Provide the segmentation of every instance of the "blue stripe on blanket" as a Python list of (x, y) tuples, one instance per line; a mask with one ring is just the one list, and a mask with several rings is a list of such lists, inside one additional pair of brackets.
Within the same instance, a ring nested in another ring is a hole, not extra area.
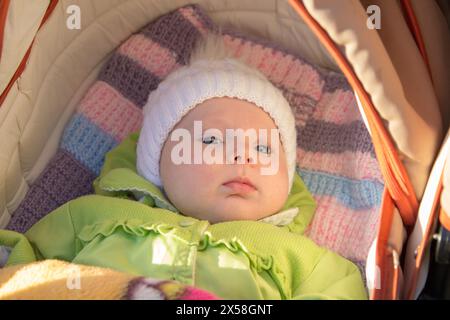
[(70, 123), (67, 125), (62, 138), (61, 148), (68, 152), (96, 175), (100, 175), (101, 168), (104, 162), (104, 158), (106, 153), (118, 144), (116, 140), (81, 114), (77, 113), (73, 117)]
[(374, 180), (356, 180), (332, 175), (322, 172), (305, 170), (297, 168), (297, 171), (302, 178), (309, 191), (314, 195), (319, 196), (332, 196), (336, 198), (345, 206), (354, 210), (365, 210), (381, 204), (382, 196), (384, 185), (378, 181)]

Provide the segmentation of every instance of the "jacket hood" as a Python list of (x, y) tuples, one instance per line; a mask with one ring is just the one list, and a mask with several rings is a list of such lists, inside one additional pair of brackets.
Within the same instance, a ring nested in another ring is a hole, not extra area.
[[(136, 167), (136, 149), (139, 133), (133, 133), (126, 138), (116, 147), (106, 154), (105, 161), (100, 174), (93, 182), (95, 193), (102, 195), (136, 200), (149, 206), (156, 207), (168, 210), (181, 214), (158, 187), (138, 174)], [(294, 233), (303, 234), (311, 221), (316, 207), (315, 202), (298, 173), (297, 171), (294, 176), (292, 188), (284, 205), (280, 212), (296, 208), (297, 214), (292, 221), (283, 227)]]

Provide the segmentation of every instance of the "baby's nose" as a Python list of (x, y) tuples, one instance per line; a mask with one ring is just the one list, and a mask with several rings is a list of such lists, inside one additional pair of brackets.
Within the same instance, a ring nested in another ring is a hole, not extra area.
[[(254, 161), (253, 158), (249, 156), (248, 158), (247, 156), (246, 163), (247, 163), (251, 164), (255, 162)], [(236, 162), (240, 162), (239, 161), (242, 157), (240, 155), (236, 155), (234, 158), (235, 163)]]

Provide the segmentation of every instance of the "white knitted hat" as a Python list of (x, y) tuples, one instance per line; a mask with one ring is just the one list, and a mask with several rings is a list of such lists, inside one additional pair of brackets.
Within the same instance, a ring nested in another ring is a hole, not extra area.
[(163, 187), (160, 179), (159, 164), (162, 148), (171, 131), (182, 118), (186, 114), (196, 106), (210, 98), (221, 97), (230, 97), (245, 100), (255, 104), (269, 114), (278, 128), (286, 156), (290, 191), (292, 186), (296, 163), (296, 136), (295, 121), (289, 104), (283, 95), (262, 73), (240, 61), (232, 58), (228, 57), (222, 59), (206, 59), (192, 60), (188, 65), (181, 67), (167, 76), (154, 91), (152, 91), (144, 108), (144, 119), (137, 147), (137, 172), (151, 182), (161, 188)]

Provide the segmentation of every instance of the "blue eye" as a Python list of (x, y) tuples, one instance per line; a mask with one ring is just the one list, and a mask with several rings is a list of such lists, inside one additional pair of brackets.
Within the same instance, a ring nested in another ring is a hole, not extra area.
[(202, 141), (205, 144), (216, 144), (220, 143), (220, 139), (214, 136), (210, 136), (208, 137), (204, 137)]
[(256, 149), (257, 149), (258, 152), (262, 152), (268, 154), (272, 153), (271, 152), (271, 150), (269, 146), (263, 145), (257, 145)]

